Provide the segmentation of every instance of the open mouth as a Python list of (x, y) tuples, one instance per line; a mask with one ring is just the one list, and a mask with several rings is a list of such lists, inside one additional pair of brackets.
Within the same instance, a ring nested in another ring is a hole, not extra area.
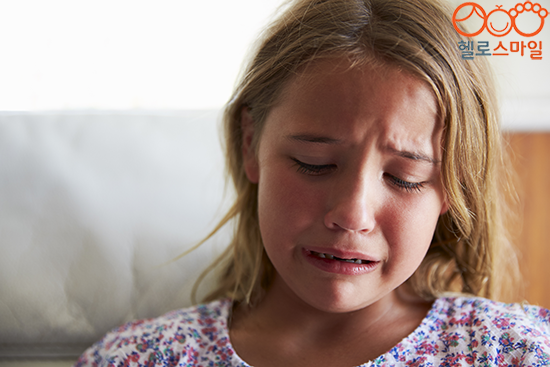
[(311, 254), (316, 257), (324, 259), (335, 260), (349, 263), (360, 264), (367, 264), (372, 263), (372, 261), (360, 259), (353, 258), (351, 259), (346, 259), (337, 257), (329, 254), (312, 251), (310, 251)]

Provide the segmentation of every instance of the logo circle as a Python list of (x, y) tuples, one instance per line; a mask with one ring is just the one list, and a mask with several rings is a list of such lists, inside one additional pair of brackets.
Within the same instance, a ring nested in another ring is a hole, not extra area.
[[(460, 34), (466, 37), (471, 37), (475, 36), (479, 34), (486, 28), (487, 20), (487, 15), (485, 11), (479, 4), (472, 2), (468, 2), (462, 4), (458, 7), (454, 11), (452, 19), (455, 30)], [(481, 28), (477, 31), (473, 33), (467, 33), (463, 31), (457, 26), (457, 22), (466, 20), (470, 18), (474, 12), (483, 19), (483, 24)], [(465, 18), (457, 19), (456, 17), (459, 11), (466, 6), (472, 6), (472, 10)]]
[[(514, 21), (509, 13), (502, 9), (498, 8), (491, 11), (487, 16), (487, 21), (486, 28), (488, 32), (492, 35), (496, 37), (501, 37), (507, 35), (512, 29), (514, 25)], [(494, 28), (493, 23), (488, 19), (494, 15), (502, 18), (503, 16), (507, 18), (506, 20), (506, 24), (505, 28), (499, 30)]]
[[(547, 10), (541, 7), (541, 5), (537, 3), (534, 4), (527, 0), (524, 4), (518, 3), (514, 8), (510, 9), (509, 13), (512, 20), (512, 25), (516, 32), (520, 35), (526, 37), (531, 37), (537, 35), (543, 28), (545, 23), (545, 19), (548, 14)], [(518, 29), (516, 22), (516, 19), (520, 13), (525, 11), (533, 11), (534, 13), (538, 13), (541, 23), (538, 29), (531, 33), (525, 33)]]

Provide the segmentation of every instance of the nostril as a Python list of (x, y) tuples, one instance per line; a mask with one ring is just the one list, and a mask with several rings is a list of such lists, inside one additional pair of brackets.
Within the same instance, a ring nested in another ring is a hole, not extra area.
[(378, 190), (375, 189), (379, 183), (378, 170), (369, 171), (370, 166), (364, 165), (355, 169), (346, 171), (334, 185), (327, 201), (324, 223), (327, 228), (334, 230), (361, 232), (372, 230), (374, 223), (374, 214), (380, 198), (377, 194)]
[(326, 214), (325, 219), (325, 226), (330, 229), (335, 230), (340, 230), (354, 232), (367, 232), (371, 230), (374, 226), (374, 218), (367, 212), (358, 213), (344, 212), (338, 212), (337, 209)]

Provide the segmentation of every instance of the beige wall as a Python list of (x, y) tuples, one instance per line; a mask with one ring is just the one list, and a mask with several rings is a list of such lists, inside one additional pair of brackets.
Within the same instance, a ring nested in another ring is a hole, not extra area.
[(520, 226), (513, 226), (518, 229), (515, 235), (515, 241), (521, 253), (520, 263), (525, 285), (525, 299), (530, 303), (550, 308), (550, 294), (548, 284), (550, 277), (550, 266), (547, 265), (550, 258), (550, 241), (548, 235), (550, 224), (550, 133), (515, 133), (508, 136), (513, 155), (512, 161), (518, 175), (518, 191), (521, 203)]

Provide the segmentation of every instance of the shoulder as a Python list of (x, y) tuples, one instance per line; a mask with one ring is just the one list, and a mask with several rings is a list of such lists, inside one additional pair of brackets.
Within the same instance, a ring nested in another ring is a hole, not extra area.
[(550, 311), (541, 307), (524, 304), (510, 303), (503, 303), (477, 297), (448, 297), (437, 299), (430, 313), (433, 319), (446, 323), (449, 328), (488, 328), (497, 331), (520, 331), (522, 335), (531, 336), (550, 335)]
[(550, 311), (540, 307), (528, 305), (501, 303), (482, 298), (472, 297), (450, 297), (437, 299), (434, 304), (423, 325), (431, 335), (436, 337), (438, 350), (447, 358), (463, 359), (467, 362), (472, 362), (476, 365), (500, 365), (504, 363), (521, 366), (545, 366), (550, 365)]
[(138, 365), (176, 365), (187, 366), (195, 365), (199, 359), (207, 360), (210, 358), (223, 360), (229, 358), (233, 353), (229, 343), (227, 321), (231, 305), (230, 300), (223, 300), (174, 311), (157, 318), (133, 321), (119, 327), (106, 334), (103, 338), (87, 350), (80, 358), (75, 366), (110, 366), (129, 365), (132, 361)]

